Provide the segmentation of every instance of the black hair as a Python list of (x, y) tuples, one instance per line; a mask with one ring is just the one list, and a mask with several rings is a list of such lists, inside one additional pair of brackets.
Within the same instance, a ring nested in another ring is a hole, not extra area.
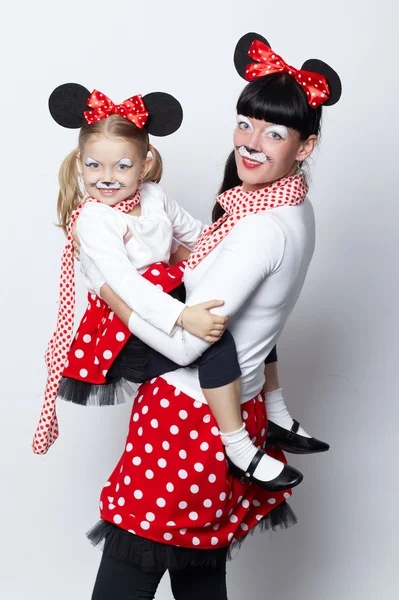
[[(298, 131), (301, 140), (305, 140), (311, 135), (319, 136), (321, 129), (322, 106), (313, 109), (309, 104), (306, 94), (294, 78), (287, 73), (274, 73), (255, 80), (249, 83), (241, 93), (237, 103), (237, 114), (285, 126)], [(241, 184), (237, 169), (234, 150), (230, 153), (226, 162), (223, 179), (218, 195)], [(216, 202), (212, 212), (212, 218), (213, 222), (223, 215), (225, 210)]]

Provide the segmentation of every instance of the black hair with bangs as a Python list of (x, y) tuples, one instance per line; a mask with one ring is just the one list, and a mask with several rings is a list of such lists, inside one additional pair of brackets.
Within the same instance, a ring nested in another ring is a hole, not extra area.
[(284, 126), (298, 131), (301, 140), (305, 140), (312, 134), (319, 135), (321, 126), (322, 106), (313, 109), (309, 104), (305, 93), (292, 76), (286, 73), (275, 73), (250, 82), (243, 90), (237, 102), (237, 113), (249, 117)]

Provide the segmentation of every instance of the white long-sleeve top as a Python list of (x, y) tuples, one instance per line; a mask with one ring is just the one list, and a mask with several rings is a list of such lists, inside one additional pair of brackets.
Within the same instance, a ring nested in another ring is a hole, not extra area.
[[(94, 263), (106, 283), (145, 321), (169, 335), (185, 305), (163, 292), (141, 276), (155, 262), (169, 262), (173, 243), (176, 240), (190, 249), (194, 247), (203, 226), (178, 204), (166, 196), (161, 187), (154, 183), (144, 183), (141, 188), (140, 204), (141, 208), (141, 216), (131, 216), (101, 203), (87, 203), (83, 208), (77, 220), (77, 230), (80, 240), (82, 252)], [(86, 284), (99, 294), (99, 288), (90, 284), (90, 278), (86, 278)], [(129, 232), (133, 235), (125, 245), (123, 238)]]
[[(313, 253), (315, 242), (315, 230), (314, 213), (310, 202), (307, 198), (302, 205), (281, 207), (246, 217), (237, 223), (230, 232), (202, 261), (195, 269), (186, 268), (184, 279), (187, 293), (186, 305), (193, 305), (213, 298), (224, 300), (224, 306), (212, 311), (229, 317), (228, 327), (235, 340), (242, 376), (242, 403), (252, 399), (264, 386), (264, 361), (274, 346), (300, 294)], [(134, 311), (129, 320), (129, 329), (149, 345), (181, 365), (188, 365), (208, 348), (209, 344), (185, 332), (177, 331), (169, 337), (145, 321)], [(190, 396), (202, 402), (206, 402), (199, 386), (197, 368), (186, 368), (162, 375), (167, 381)]]

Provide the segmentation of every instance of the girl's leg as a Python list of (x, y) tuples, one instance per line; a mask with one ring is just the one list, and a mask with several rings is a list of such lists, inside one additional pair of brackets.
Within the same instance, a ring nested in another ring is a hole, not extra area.
[(219, 341), (211, 346), (198, 361), (200, 383), (205, 397), (218, 425), (227, 456), (230, 460), (240, 471), (233, 473), (241, 477), (247, 473), (251, 464), (253, 465), (253, 475), (261, 486), (272, 491), (281, 491), (289, 488), (300, 482), (300, 474), (267, 454), (259, 450), (251, 440), (242, 421), (241, 406), (241, 399), (240, 370), (234, 340), (230, 332), (226, 331)]
[(219, 563), (217, 567), (191, 567), (178, 571), (171, 571), (170, 575), (173, 597), (177, 600), (216, 600), (227, 600), (226, 573), (226, 561)]
[[(292, 428), (294, 421), (289, 412), (286, 406), (279, 380), (278, 367), (278, 363), (276, 359), (274, 362), (269, 362), (265, 364), (265, 378), (266, 410), (267, 408), (268, 419), (274, 423), (288, 430)], [(303, 428), (299, 426), (297, 433), (304, 437), (310, 438), (310, 437)]]
[(103, 554), (93, 592), (92, 600), (153, 600), (158, 586), (164, 572), (146, 572), (125, 562), (117, 560)]
[(264, 388), (265, 394), (267, 416), (269, 421), (268, 436), (267, 441), (271, 444), (281, 448), (287, 452), (302, 454), (310, 454), (324, 452), (329, 449), (329, 445), (325, 442), (310, 436), (300, 425), (297, 421), (292, 418), (286, 406), (279, 380), (277, 356), (276, 346), (265, 360), (265, 384)]

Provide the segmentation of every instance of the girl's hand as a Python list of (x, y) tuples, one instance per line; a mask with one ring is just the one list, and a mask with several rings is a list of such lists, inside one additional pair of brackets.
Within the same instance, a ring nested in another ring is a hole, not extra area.
[(225, 302), (217, 300), (205, 302), (184, 309), (180, 315), (176, 323), (181, 327), (193, 335), (202, 339), (207, 342), (212, 343), (217, 342), (225, 331), (228, 318), (223, 316), (213, 314), (209, 311), (214, 308), (222, 306)]

